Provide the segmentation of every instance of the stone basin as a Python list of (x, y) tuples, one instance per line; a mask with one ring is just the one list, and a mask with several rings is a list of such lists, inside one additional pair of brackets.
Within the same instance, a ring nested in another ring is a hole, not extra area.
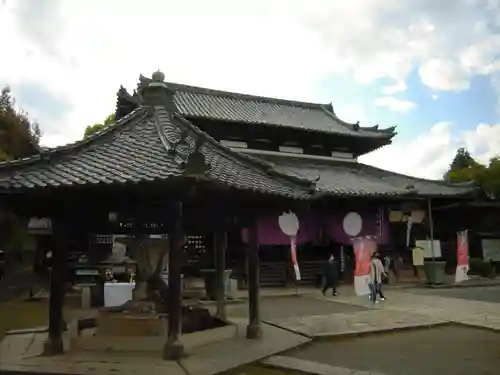
[[(114, 309), (101, 309), (95, 318), (83, 318), (71, 323), (70, 333), (71, 339), (71, 351), (99, 351), (122, 352), (148, 352), (160, 356), (166, 341), (168, 333), (167, 322), (168, 314), (160, 313), (143, 313), (118, 311)], [(221, 320), (209, 314), (208, 310), (201, 308), (187, 309), (183, 315), (183, 333), (181, 339), (187, 351), (200, 346), (232, 338), (238, 336), (238, 326)]]

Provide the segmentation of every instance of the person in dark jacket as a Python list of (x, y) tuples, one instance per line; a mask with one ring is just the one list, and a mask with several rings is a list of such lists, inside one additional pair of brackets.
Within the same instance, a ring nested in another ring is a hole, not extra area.
[(327, 264), (325, 265), (324, 274), (325, 281), (324, 286), (322, 292), (325, 296), (327, 291), (330, 287), (332, 290), (332, 295), (335, 296), (337, 295), (336, 287), (338, 279), (338, 263), (333, 255), (330, 255)]

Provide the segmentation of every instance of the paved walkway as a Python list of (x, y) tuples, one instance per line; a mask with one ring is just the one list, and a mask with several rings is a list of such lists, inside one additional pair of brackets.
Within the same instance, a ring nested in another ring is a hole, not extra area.
[[(496, 329), (500, 330), (500, 304), (482, 301), (472, 300), (464, 301), (466, 300), (455, 298), (447, 298), (442, 296), (418, 294), (409, 292), (393, 290), (387, 293), (388, 300), (376, 305), (376, 309), (379, 310), (407, 313), (431, 317), (435, 319), (452, 322), (477, 325), (486, 328)], [(365, 298), (349, 295), (351, 296), (340, 296), (334, 301), (347, 304), (366, 307), (370, 306), (370, 302)]]
[[(393, 288), (386, 292), (387, 300), (373, 306), (366, 297), (358, 297), (350, 290), (344, 289), (338, 297), (325, 297), (334, 303), (362, 307), (371, 309), (357, 312), (307, 316), (278, 319), (273, 322), (287, 329), (312, 337), (319, 337), (326, 336), (331, 337), (359, 335), (383, 331), (390, 331), (429, 326), (446, 325), (452, 323), (457, 323), (480, 328), (485, 328), (496, 331), (500, 331), (500, 304), (482, 301), (443, 297), (435, 294), (416, 294), (409, 290)], [(321, 355), (320, 342), (300, 351), (307, 353), (298, 358), (296, 353), (292, 353), (268, 358), (263, 363), (281, 368), (321, 375), (355, 375), (382, 374), (384, 373), (369, 371), (363, 365), (363, 370), (347, 367), (338, 366), (340, 359), (335, 366), (335, 359), (331, 356), (333, 348), (328, 347)], [(323, 296), (310, 292), (309, 298), (325, 300)], [(423, 375), (427, 372), (415, 373), (408, 369), (408, 374)], [(406, 374), (404, 371), (397, 374)]]

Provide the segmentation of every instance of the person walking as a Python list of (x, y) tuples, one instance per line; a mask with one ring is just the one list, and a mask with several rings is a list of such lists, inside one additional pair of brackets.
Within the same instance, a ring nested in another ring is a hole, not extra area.
[(324, 272), (324, 276), (325, 280), (322, 292), (323, 295), (326, 295), (327, 290), (330, 288), (332, 289), (332, 295), (337, 296), (336, 286), (338, 279), (338, 263), (332, 253), (331, 254), (325, 267)]
[(384, 266), (379, 258), (379, 254), (376, 252), (374, 252), (371, 259), (370, 266), (370, 298), (373, 303), (377, 303), (377, 295), (380, 295), (381, 300), (385, 300), (385, 297), (382, 291), (382, 281), (384, 274), (385, 276)]

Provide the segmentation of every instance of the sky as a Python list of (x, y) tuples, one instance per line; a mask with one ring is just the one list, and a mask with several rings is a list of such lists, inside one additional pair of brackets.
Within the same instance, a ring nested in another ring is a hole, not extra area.
[(378, 124), (382, 128), (396, 125), (398, 134), (392, 144), (361, 157), (362, 162), (393, 171), (426, 178), (442, 178), (458, 147), (465, 147), (482, 163), (500, 153), (500, 0), (157, 0), (0, 0), (0, 30), (3, 52), (0, 58), (0, 86), (9, 85), (20, 107), (42, 126), (42, 145), (53, 147), (80, 139), (86, 126), (103, 121), (115, 108), (117, 91), (120, 85), (133, 90), (140, 74), (150, 76), (157, 68), (164, 72), (168, 81), (231, 91), (296, 100), (332, 103), (336, 113), (341, 119), (367, 126)]

